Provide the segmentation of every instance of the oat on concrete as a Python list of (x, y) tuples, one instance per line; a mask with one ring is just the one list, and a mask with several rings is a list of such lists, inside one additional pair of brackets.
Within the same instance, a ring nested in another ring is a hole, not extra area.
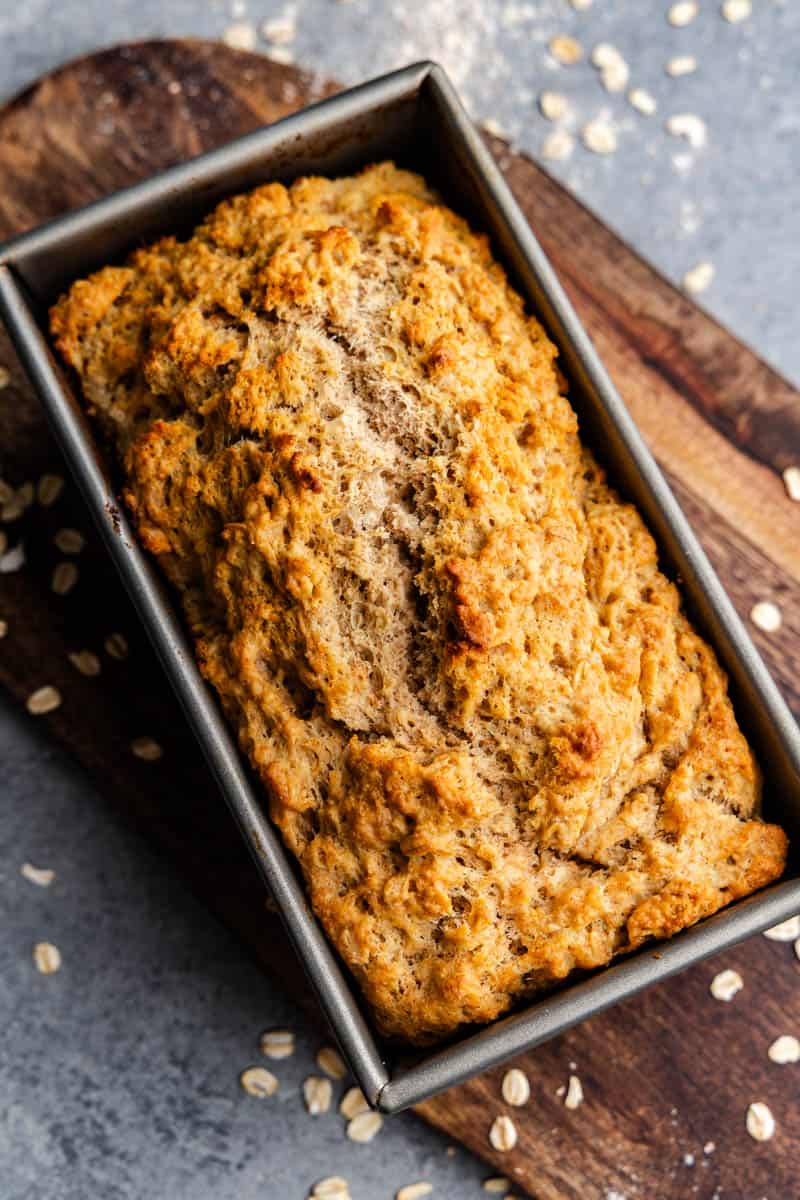
[(567, 98), (561, 93), (550, 90), (545, 90), (540, 93), (538, 100), (539, 108), (542, 114), (547, 120), (556, 121), (563, 119), (570, 107)]
[(347, 1138), (357, 1143), (366, 1143), (371, 1141), (380, 1130), (383, 1124), (383, 1118), (379, 1113), (371, 1111), (358, 1114), (350, 1120), (347, 1126)]
[(730, 23), (738, 23), (747, 19), (752, 15), (752, 5), (751, 0), (724, 0), (721, 6), (721, 12), (724, 19)]
[(271, 45), (266, 51), (266, 57), (272, 61), (284, 65), (290, 65), (296, 60), (292, 50), (289, 46)]
[(587, 11), (592, 6), (593, 0), (570, 0), (571, 6), (578, 11)]
[(763, 936), (770, 940), (784, 942), (793, 941), (800, 936), (800, 915), (795, 915), (764, 931)]
[(575, 139), (567, 130), (557, 129), (547, 135), (542, 145), (541, 153), (542, 159), (553, 161), (562, 161), (570, 157), (574, 149)]
[(725, 969), (714, 976), (709, 987), (712, 997), (723, 1002), (730, 1002), (734, 997), (744, 986), (743, 979), (739, 972), (733, 969)]
[(37, 489), (37, 497), (39, 504), (44, 507), (48, 507), (54, 503), (60, 496), (64, 486), (64, 480), (62, 476), (50, 473), (46, 473), (41, 476), (38, 482)]
[(142, 736), (132, 740), (130, 748), (134, 756), (144, 761), (151, 762), (157, 761), (163, 757), (163, 749), (159, 743), (153, 738), (149, 736)]
[(527, 1076), (519, 1068), (513, 1068), (506, 1072), (503, 1078), (501, 1088), (503, 1098), (509, 1105), (520, 1107), (527, 1103), (530, 1097), (530, 1086)]
[(674, 56), (666, 63), (665, 68), (666, 73), (672, 77), (681, 77), (695, 72), (697, 68), (697, 59), (690, 55)]
[(628, 100), (632, 107), (642, 114), (648, 116), (653, 115), (657, 110), (657, 101), (649, 92), (640, 87), (631, 89), (628, 93)]
[(511, 1186), (510, 1180), (506, 1177), (498, 1176), (488, 1178), (482, 1182), (482, 1186), (483, 1190), (491, 1194), (505, 1194)]
[(697, 114), (687, 113), (680, 113), (669, 117), (666, 123), (666, 130), (671, 136), (684, 138), (695, 149), (703, 148), (707, 141), (707, 128), (704, 121)]
[(492, 1146), (499, 1152), (508, 1152), (516, 1146), (518, 1136), (516, 1127), (510, 1117), (503, 1115), (496, 1117), (489, 1130), (489, 1139)]
[(591, 53), (590, 60), (593, 66), (600, 70), (603, 86), (610, 92), (619, 92), (624, 90), (629, 81), (630, 73), (628, 65), (619, 50), (611, 44), (603, 42), (596, 45)]
[(321, 1048), (316, 1057), (316, 1062), (319, 1068), (327, 1075), (336, 1080), (341, 1080), (347, 1075), (347, 1067), (338, 1051), (334, 1048), (329, 1046)]
[(552, 38), (548, 44), (549, 53), (560, 65), (573, 65), (581, 60), (583, 56), (583, 49), (580, 43), (575, 38), (565, 34), (560, 34)]
[(83, 675), (89, 677), (95, 677), (101, 673), (101, 664), (98, 656), (88, 649), (84, 649), (75, 652), (69, 653), (68, 658), (71, 664)]
[(241, 1087), (250, 1095), (261, 1099), (269, 1097), (277, 1092), (279, 1085), (278, 1078), (264, 1067), (254, 1066), (246, 1069), (240, 1075), (239, 1080)]
[(314, 1186), (310, 1194), (310, 1200), (350, 1200), (349, 1182), (341, 1176), (329, 1176), (319, 1181)]
[(294, 41), (296, 34), (296, 24), (293, 16), (289, 14), (266, 20), (261, 27), (262, 36), (268, 42), (274, 45), (284, 45)]
[(583, 1088), (580, 1080), (577, 1075), (571, 1074), (569, 1078), (568, 1085), (564, 1101), (564, 1106), (568, 1109), (575, 1110), (580, 1106), (584, 1098)]
[(402, 1187), (396, 1193), (395, 1200), (422, 1200), (422, 1198), (430, 1195), (433, 1191), (433, 1185), (426, 1181), (421, 1181)]
[(684, 290), (693, 295), (700, 294), (710, 286), (714, 277), (714, 265), (706, 260), (699, 263), (684, 274), (682, 284)]
[(792, 501), (800, 501), (800, 466), (793, 465), (786, 468), (783, 472), (782, 476), (787, 494)]
[(750, 613), (750, 619), (755, 626), (764, 632), (771, 633), (776, 632), (781, 628), (782, 618), (780, 610), (772, 601), (760, 601), (753, 606)]
[(54, 686), (46, 685), (36, 689), (27, 699), (27, 710), (33, 715), (43, 715), (57, 709), (62, 701), (60, 693)]
[(79, 579), (79, 571), (77, 565), (73, 562), (65, 560), (57, 564), (52, 574), (51, 585), (52, 591), (58, 595), (66, 595), (73, 589)]
[(339, 1105), (339, 1111), (343, 1116), (349, 1120), (369, 1110), (369, 1106), (360, 1087), (352, 1087), (346, 1091)]
[(85, 539), (82, 533), (76, 529), (68, 528), (62, 528), (57, 531), (54, 537), (54, 543), (59, 550), (63, 553), (72, 555), (79, 554), (85, 546)]
[(257, 43), (257, 36), (255, 28), (250, 23), (243, 22), (233, 24), (226, 28), (222, 35), (222, 41), (231, 48), (244, 51), (252, 51), (256, 49)]
[(617, 137), (616, 132), (612, 125), (603, 117), (598, 117), (588, 123), (582, 130), (582, 140), (587, 149), (597, 154), (605, 155), (613, 153), (617, 147)]
[(769, 1108), (765, 1103), (756, 1101), (749, 1105), (746, 1116), (746, 1128), (751, 1137), (758, 1141), (766, 1141), (772, 1138), (775, 1131), (775, 1120)]
[(481, 122), (482, 127), (490, 136), (506, 140), (508, 140), (508, 133), (498, 120), (488, 117)]
[(793, 1064), (800, 1061), (800, 1040), (792, 1035), (782, 1035), (773, 1041), (768, 1050), (768, 1056), (771, 1061), (780, 1065)]
[(262, 1054), (274, 1060), (280, 1060), (292, 1056), (295, 1050), (295, 1040), (294, 1033), (289, 1030), (277, 1029), (265, 1031), (260, 1037), (260, 1047)]
[(56, 946), (48, 942), (38, 942), (33, 949), (33, 958), (35, 966), (40, 973), (48, 975), (57, 972), (63, 963), (60, 952)]
[(307, 1110), (312, 1116), (325, 1114), (329, 1111), (332, 1099), (332, 1085), (329, 1079), (316, 1076), (310, 1076), (303, 1082), (303, 1095)]
[(40, 887), (49, 887), (55, 879), (55, 871), (48, 868), (38, 868), (29, 862), (25, 862), (20, 869), (21, 875), (29, 881)]
[(679, 0), (679, 2), (672, 4), (667, 13), (667, 19), (670, 24), (676, 27), (685, 27), (694, 20), (698, 12), (698, 3), (694, 0)]

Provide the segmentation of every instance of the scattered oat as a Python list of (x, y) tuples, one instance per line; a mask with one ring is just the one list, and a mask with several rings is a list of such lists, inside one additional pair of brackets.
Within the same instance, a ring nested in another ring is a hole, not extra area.
[(52, 591), (58, 595), (66, 595), (73, 589), (79, 579), (79, 570), (75, 563), (68, 561), (62, 561), (57, 564), (53, 572), (51, 583)]
[(167, 92), (171, 95), (177, 95), (181, 94), (183, 89), (180, 81), (176, 80), (170, 80), (167, 84)]
[(492, 1146), (499, 1152), (506, 1152), (512, 1150), (517, 1142), (517, 1131), (512, 1119), (504, 1114), (496, 1118), (492, 1124), (489, 1133), (489, 1139)]
[(313, 1188), (311, 1194), (312, 1200), (350, 1200), (349, 1184), (347, 1180), (338, 1176), (330, 1176), (319, 1181)]
[(698, 149), (705, 146), (707, 139), (707, 129), (704, 121), (695, 114), (684, 113), (674, 115), (668, 118), (666, 125), (667, 132), (673, 136), (685, 138), (693, 148)]
[(786, 491), (790, 499), (794, 501), (800, 501), (800, 466), (791, 465), (784, 470), (782, 475)]
[(4, 638), (7, 634), (8, 630), (8, 625), (7, 621), (0, 619), (0, 639)]
[(752, 13), (752, 5), (751, 0), (724, 0), (721, 6), (721, 13), (725, 20), (731, 23), (738, 23), (750, 17)]
[(235, 49), (245, 51), (254, 51), (257, 44), (257, 36), (255, 28), (249, 23), (243, 22), (233, 24), (226, 28), (222, 35), (222, 41), (228, 46)]
[(312, 1115), (319, 1115), (329, 1112), (332, 1098), (332, 1085), (329, 1079), (310, 1075), (303, 1083), (303, 1095), (308, 1112)]
[(771, 1111), (765, 1103), (756, 1101), (750, 1104), (747, 1111), (746, 1120), (746, 1128), (751, 1137), (758, 1141), (767, 1141), (772, 1137), (775, 1131), (775, 1122)]
[(508, 136), (507, 132), (500, 122), (494, 118), (489, 117), (482, 121), (482, 128), (491, 136), (503, 139), (508, 141)]
[(433, 1186), (429, 1182), (423, 1181), (401, 1187), (396, 1194), (395, 1200), (421, 1200), (421, 1198), (431, 1194), (433, 1190)]
[(343, 1116), (349, 1120), (365, 1112), (369, 1111), (369, 1106), (360, 1088), (356, 1087), (352, 1087), (346, 1091), (339, 1105), (339, 1111)]
[(26, 559), (23, 542), (20, 542), (14, 547), (0, 555), (0, 574), (6, 574), (15, 572), (20, 569), (25, 565)]
[(37, 489), (37, 498), (40, 505), (48, 507), (54, 503), (61, 494), (64, 486), (64, 478), (55, 474), (47, 473), (42, 475), (38, 482)]
[(359, 1114), (350, 1120), (347, 1126), (347, 1137), (352, 1141), (359, 1143), (366, 1143), (371, 1141), (380, 1130), (383, 1124), (383, 1117), (378, 1113), (370, 1110)]
[(707, 1141), (703, 1147), (703, 1151), (704, 1155), (709, 1156), (716, 1150), (716, 1146), (715, 1142), (711, 1141)]
[(489, 1177), (483, 1182), (482, 1187), (486, 1192), (493, 1194), (505, 1194), (511, 1185), (510, 1180), (505, 1177)]
[(547, 136), (542, 144), (541, 153), (543, 159), (555, 161), (567, 159), (573, 153), (575, 142), (574, 137), (564, 129), (556, 129)]
[(0, 365), (0, 389), (4, 389), (9, 385), (11, 376), (7, 367)]
[(698, 5), (695, 0), (680, 0), (670, 7), (667, 13), (667, 19), (670, 24), (676, 27), (684, 27), (693, 21), (697, 15), (698, 11)]
[(290, 47), (273, 45), (269, 47), (266, 53), (266, 57), (272, 61), (284, 65), (291, 65), (295, 60), (294, 54)]
[(127, 641), (123, 634), (116, 632), (109, 635), (105, 640), (104, 647), (108, 655), (115, 659), (122, 660), (128, 657), (129, 650)]
[(575, 38), (565, 34), (560, 34), (552, 38), (548, 44), (549, 53), (558, 62), (563, 65), (572, 65), (580, 61), (583, 56), (583, 49), (580, 43)]
[(323, 1047), (318, 1053), (316, 1057), (316, 1062), (320, 1069), (327, 1075), (336, 1080), (341, 1080), (347, 1075), (347, 1068), (341, 1056), (335, 1048), (331, 1047)]
[(21, 488), (12, 492), (9, 498), (4, 501), (0, 507), (0, 520), (6, 523), (10, 523), (16, 521), (23, 515), (26, 510), (25, 494)]
[(33, 715), (41, 715), (51, 712), (59, 707), (62, 699), (58, 690), (54, 686), (47, 685), (35, 690), (27, 699), (27, 710)]
[(613, 127), (602, 117), (598, 117), (588, 123), (582, 131), (582, 140), (587, 149), (595, 153), (603, 155), (613, 153), (617, 147), (617, 135)]
[(263, 1033), (260, 1040), (260, 1047), (262, 1054), (274, 1060), (281, 1060), (289, 1057), (294, 1053), (295, 1047), (294, 1035), (291, 1030), (270, 1030)]
[(38, 868), (26, 861), (19, 870), (23, 877), (40, 887), (49, 887), (55, 879), (55, 873), (52, 869), (44, 868)]
[(261, 31), (265, 40), (274, 45), (283, 45), (291, 42), (295, 39), (296, 31), (296, 25), (293, 16), (287, 14), (283, 16), (267, 20), (261, 25)]
[(43, 974), (51, 974), (57, 972), (63, 963), (60, 952), (56, 946), (48, 942), (40, 942), (33, 947), (33, 961), (38, 971)]
[(527, 1103), (530, 1096), (530, 1085), (527, 1077), (519, 1068), (512, 1068), (504, 1075), (501, 1088), (503, 1098), (509, 1105), (520, 1107)]
[(795, 955), (799, 961), (800, 959), (800, 939), (794, 942), (794, 949)]
[(101, 664), (99, 658), (91, 651), (87, 649), (79, 650), (68, 654), (68, 659), (77, 670), (83, 675), (89, 677), (94, 677), (100, 674), (101, 670)]
[(592, 6), (593, 0), (569, 0), (573, 8), (578, 11), (587, 11)]
[(682, 287), (689, 293), (693, 295), (703, 292), (710, 286), (714, 276), (714, 265), (706, 260), (699, 263), (683, 275)]
[(744, 985), (742, 977), (736, 970), (726, 969), (715, 975), (711, 982), (709, 989), (713, 998), (725, 1002), (730, 1002), (737, 993), (741, 990)]
[(770, 940), (785, 942), (792, 941), (800, 937), (800, 915), (796, 915), (791, 917), (776, 925), (764, 931), (764, 936)]
[(70, 528), (62, 528), (57, 531), (53, 539), (56, 546), (62, 553), (74, 555), (79, 554), (85, 546), (85, 538), (78, 530)]
[(143, 736), (135, 739), (131, 742), (130, 747), (134, 756), (144, 761), (151, 762), (157, 761), (163, 757), (163, 750), (160, 744), (156, 740), (149, 736)]
[(800, 1042), (794, 1035), (781, 1035), (768, 1047), (768, 1056), (772, 1062), (782, 1065), (797, 1063), (800, 1059)]
[(0, 530), (0, 555), (5, 554), (8, 544), (8, 540), (7, 535), (4, 530)]
[(268, 1070), (259, 1066), (246, 1068), (241, 1074), (239, 1080), (241, 1087), (250, 1095), (261, 1099), (269, 1097), (277, 1092), (279, 1085), (278, 1079)]
[(672, 77), (679, 77), (693, 73), (697, 68), (697, 61), (695, 57), (689, 55), (672, 57), (665, 65), (665, 70), (668, 75)]
[(564, 1101), (564, 1106), (569, 1109), (577, 1109), (583, 1101), (584, 1097), (583, 1088), (580, 1080), (577, 1075), (572, 1074), (569, 1078), (568, 1086)]
[(781, 627), (782, 619), (780, 610), (774, 603), (767, 601), (759, 601), (752, 607), (750, 614), (750, 618), (754, 625), (761, 630), (768, 633), (774, 633)]
[(594, 47), (590, 57), (591, 63), (600, 70), (604, 87), (610, 92), (618, 92), (624, 90), (628, 83), (630, 74), (629, 68), (625, 60), (617, 48), (608, 43), (600, 43)]
[(657, 101), (649, 92), (642, 88), (633, 88), (628, 93), (628, 100), (632, 107), (644, 115), (649, 116), (654, 114), (657, 109)]
[(545, 90), (540, 93), (538, 100), (539, 107), (542, 114), (547, 120), (554, 121), (561, 120), (566, 114), (569, 108), (568, 100), (563, 94), (549, 90)]

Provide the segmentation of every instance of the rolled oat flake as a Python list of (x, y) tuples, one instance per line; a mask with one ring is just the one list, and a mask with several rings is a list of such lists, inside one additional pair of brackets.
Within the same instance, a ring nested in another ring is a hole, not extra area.
[(496, 1118), (490, 1127), (489, 1138), (491, 1145), (500, 1152), (508, 1152), (515, 1147), (518, 1137), (516, 1128), (511, 1118), (505, 1115), (501, 1115)]

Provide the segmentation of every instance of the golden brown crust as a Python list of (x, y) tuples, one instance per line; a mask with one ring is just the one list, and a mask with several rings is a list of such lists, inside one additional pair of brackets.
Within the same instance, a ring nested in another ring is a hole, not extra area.
[(76, 285), (52, 310), (52, 335), (79, 377), (87, 406), (117, 443), (124, 463), (127, 499), (142, 539), (180, 591), (201, 660), (270, 795), (272, 815), (302, 866), (316, 911), (387, 1032), (420, 1042), (502, 1013), (515, 999), (654, 938), (667, 936), (781, 874), (787, 844), (781, 829), (758, 821), (758, 768), (735, 720), (720, 666), (684, 617), (676, 589), (658, 570), (655, 545), (635, 510), (617, 497), (578, 437), (576, 416), (559, 387), (554, 348), (491, 258), (487, 242), (441, 204), (421, 179), (383, 163), (355, 178), (268, 185), (222, 204), (184, 245), (169, 238)]

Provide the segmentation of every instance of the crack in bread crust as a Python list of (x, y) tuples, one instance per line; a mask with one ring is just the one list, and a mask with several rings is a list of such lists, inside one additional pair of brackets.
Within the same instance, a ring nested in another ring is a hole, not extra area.
[(443, 205), (420, 178), (385, 163), (352, 178), (271, 184), (221, 204), (184, 244), (168, 238), (73, 286), (50, 314), (55, 344), (79, 377), (86, 407), (117, 446), (138, 534), (179, 591), (201, 662), (269, 795), (271, 814), (303, 869), (315, 911), (361, 985), (384, 1032), (422, 1043), (498, 1015), (518, 998), (683, 927), (779, 876), (786, 855), (785, 834), (758, 819), (759, 771), (736, 721), (716, 658), (685, 619), (676, 588), (659, 572), (655, 544), (634, 508), (620, 500), (581, 441), (550, 342), (491, 257), (487, 241)]

